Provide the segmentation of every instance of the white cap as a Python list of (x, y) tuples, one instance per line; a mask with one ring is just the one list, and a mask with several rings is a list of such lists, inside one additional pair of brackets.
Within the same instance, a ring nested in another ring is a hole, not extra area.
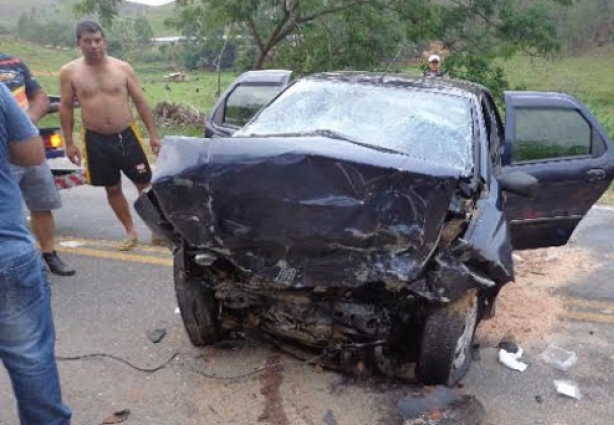
[(433, 61), (436, 61), (441, 62), (440, 56), (436, 54), (434, 54), (429, 56), (428, 61), (429, 63)]

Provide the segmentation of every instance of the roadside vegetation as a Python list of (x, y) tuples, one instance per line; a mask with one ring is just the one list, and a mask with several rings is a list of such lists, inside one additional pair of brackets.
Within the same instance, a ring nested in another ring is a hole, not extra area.
[[(558, 91), (572, 94), (588, 105), (591, 110), (608, 131), (610, 137), (614, 139), (614, 78), (610, 72), (614, 67), (614, 47), (594, 49), (578, 55), (563, 57), (556, 59), (540, 59), (520, 55), (512, 59), (501, 63), (512, 89), (547, 91)], [(175, 69), (171, 63), (152, 64), (132, 62), (139, 76), (147, 98), (152, 108), (161, 102), (180, 104), (207, 113), (214, 103), (220, 90), (224, 89), (241, 71), (224, 71), (220, 73), (218, 86), (218, 73), (211, 71), (194, 70), (186, 72), (187, 80), (179, 82), (165, 81), (165, 77)], [(58, 93), (59, 87), (57, 73), (63, 64), (78, 57), (79, 53), (73, 49), (69, 51), (58, 51), (4, 37), (0, 41), (1, 51), (20, 54), (36, 74), (42, 85), (51, 93)], [(201, 133), (195, 127), (181, 128), (160, 126), (161, 134), (179, 134), (196, 135)], [(402, 71), (416, 75), (420, 74), (420, 66), (404, 67)], [(52, 116), (47, 118), (49, 124), (58, 123), (57, 118)]]

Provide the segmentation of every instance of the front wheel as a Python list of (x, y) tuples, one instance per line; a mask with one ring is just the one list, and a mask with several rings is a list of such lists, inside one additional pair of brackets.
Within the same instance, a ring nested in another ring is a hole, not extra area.
[(214, 344), (222, 338), (220, 326), (217, 314), (219, 310), (219, 302), (215, 299), (214, 290), (206, 285), (208, 276), (195, 273), (186, 256), (183, 247), (174, 252), (174, 281), (176, 297), (184, 325), (190, 340), (194, 346), (202, 346)]
[(426, 320), (423, 333), (417, 368), (417, 376), (426, 385), (441, 385), (454, 386), (463, 378), (468, 371), (471, 363), (471, 353), (474, 335), (478, 319), (478, 298), (474, 290), (463, 297), (431, 313)]

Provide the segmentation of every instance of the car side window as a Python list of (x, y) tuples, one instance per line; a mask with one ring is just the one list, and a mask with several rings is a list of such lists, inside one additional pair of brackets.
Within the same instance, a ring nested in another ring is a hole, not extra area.
[(243, 84), (236, 87), (228, 97), (227, 97), (224, 110), (223, 124), (241, 128), (266, 104), (282, 89), (279, 85), (253, 85)]
[(602, 153), (605, 149), (603, 141), (582, 114), (577, 109), (536, 107), (516, 107), (515, 112), (515, 136), (513, 158), (513, 163), (549, 160), (554, 160), (563, 158), (584, 157)]

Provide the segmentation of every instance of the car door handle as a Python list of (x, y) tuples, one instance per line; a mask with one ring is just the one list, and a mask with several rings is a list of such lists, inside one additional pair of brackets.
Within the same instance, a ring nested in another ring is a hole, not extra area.
[(605, 179), (606, 175), (606, 173), (604, 169), (591, 169), (586, 172), (586, 177), (587, 181), (592, 182), (599, 181)]

